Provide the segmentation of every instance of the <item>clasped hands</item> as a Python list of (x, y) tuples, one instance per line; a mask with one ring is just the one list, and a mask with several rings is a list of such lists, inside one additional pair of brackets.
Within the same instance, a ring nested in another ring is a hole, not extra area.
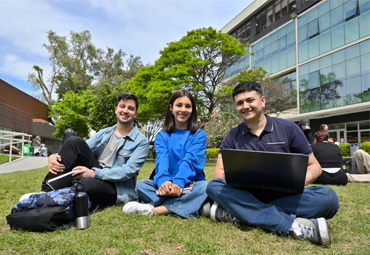
[[(65, 166), (65, 165), (60, 163), (62, 159), (60, 155), (54, 154), (48, 157), (48, 168), (49, 172), (56, 175), (57, 174), (64, 171), (66, 167)], [(76, 179), (93, 178), (95, 174), (95, 171), (88, 168), (84, 166), (77, 166), (72, 169), (72, 171), (79, 170), (71, 175)]]
[(172, 182), (170, 181), (165, 181), (160, 187), (158, 190), (159, 195), (164, 196), (180, 196), (182, 193), (182, 188), (176, 184), (172, 184)]

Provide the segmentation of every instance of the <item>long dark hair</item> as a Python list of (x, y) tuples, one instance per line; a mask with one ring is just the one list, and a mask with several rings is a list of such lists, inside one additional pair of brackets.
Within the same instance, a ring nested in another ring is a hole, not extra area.
[(168, 103), (165, 120), (163, 128), (163, 130), (167, 132), (167, 133), (171, 133), (175, 131), (175, 120), (173, 115), (170, 109), (174, 102), (179, 98), (183, 97), (187, 97), (190, 99), (192, 106), (192, 111), (191, 115), (188, 120), (187, 129), (191, 131), (192, 132), (196, 132), (198, 128), (198, 124), (197, 111), (196, 105), (194, 99), (192, 95), (189, 91), (185, 90), (179, 90), (175, 92), (174, 92), (171, 97)]
[(316, 132), (315, 131), (314, 138), (316, 138), (316, 142), (319, 142), (328, 141), (328, 133), (326, 131), (320, 130)]

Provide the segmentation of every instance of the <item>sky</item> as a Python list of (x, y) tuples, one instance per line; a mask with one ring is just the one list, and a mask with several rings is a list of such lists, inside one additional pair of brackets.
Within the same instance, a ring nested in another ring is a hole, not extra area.
[(180, 40), (190, 30), (211, 26), (216, 29), (220, 30), (237, 15), (247, 7), (253, 0), (0, 0), (0, 56), (0, 78), (13, 86), (30, 95), (35, 95), (40, 93), (32, 89), (32, 84), (27, 82), (27, 75), (33, 72), (32, 65), (37, 65), (44, 69), (44, 77), (47, 78), (50, 73), (50, 67), (47, 61), (48, 53), (42, 45), (47, 42), (46, 31), (53, 30), (58, 36), (69, 36), (70, 31), (79, 33), (88, 29), (92, 35), (92, 43), (96, 46), (104, 49), (108, 47), (113, 48), (117, 51), (121, 49), (128, 54), (140, 56), (144, 64), (150, 63), (154, 64), (155, 60), (159, 58), (159, 51), (166, 47), (167, 43)]

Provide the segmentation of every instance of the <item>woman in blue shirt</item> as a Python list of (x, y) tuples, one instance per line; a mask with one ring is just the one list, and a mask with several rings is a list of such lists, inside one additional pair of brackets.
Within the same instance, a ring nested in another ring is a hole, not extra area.
[(155, 167), (155, 173), (154, 180), (143, 179), (138, 182), (137, 187), (137, 191), (140, 199), (146, 203), (130, 202), (123, 207), (124, 214), (136, 214), (152, 216), (154, 215), (173, 214), (186, 218), (197, 218), (197, 213), (200, 208), (207, 199), (206, 189), (207, 183), (203, 169), (205, 165), (206, 139), (206, 133), (202, 130), (198, 128), (197, 111), (194, 99), (190, 92), (183, 90), (179, 90), (172, 95), (168, 104), (163, 130), (157, 134), (155, 141), (155, 146), (157, 155)]

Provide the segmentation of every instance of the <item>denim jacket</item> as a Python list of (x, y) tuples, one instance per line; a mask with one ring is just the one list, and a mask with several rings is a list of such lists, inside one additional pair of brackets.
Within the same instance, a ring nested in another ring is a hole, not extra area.
[[(101, 169), (97, 168), (93, 168), (95, 172), (94, 178), (106, 181), (114, 182), (117, 190), (117, 199), (116, 204), (124, 204), (130, 201), (137, 200), (138, 196), (135, 190), (138, 172), (144, 164), (148, 154), (149, 148), (148, 142), (144, 135), (139, 130), (135, 123), (134, 127), (130, 133), (124, 137), (116, 152), (111, 168), (105, 168)], [(103, 151), (108, 143), (113, 132), (115, 131), (116, 125), (101, 130), (88, 140), (86, 141), (96, 158), (99, 159)]]

